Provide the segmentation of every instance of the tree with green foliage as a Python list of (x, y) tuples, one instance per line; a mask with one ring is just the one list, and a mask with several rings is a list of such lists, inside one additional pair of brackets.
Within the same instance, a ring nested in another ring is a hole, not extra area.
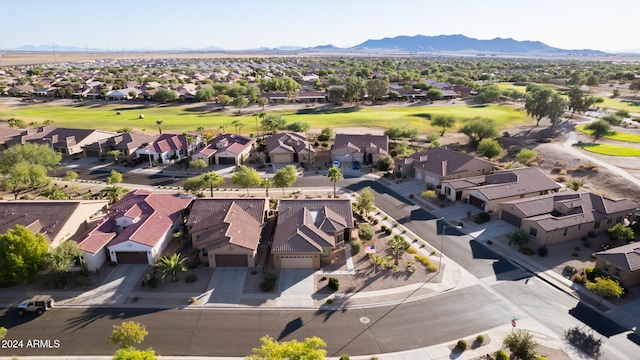
[(268, 99), (264, 97), (260, 97), (256, 99), (256, 103), (260, 108), (261, 106), (262, 111), (264, 111), (264, 109), (267, 103), (268, 103)]
[(379, 170), (382, 171), (389, 171), (393, 169), (394, 165), (394, 159), (389, 155), (382, 155), (384, 156), (380, 156), (376, 161), (376, 164)]
[(122, 155), (121, 154), (121, 151), (116, 149), (112, 150), (107, 151), (107, 155), (112, 156), (114, 158), (114, 162), (118, 163), (118, 156)]
[(56, 271), (61, 273), (69, 271), (75, 263), (77, 259), (82, 259), (82, 251), (77, 247), (78, 243), (73, 240), (66, 240), (61, 243), (56, 248), (50, 249), (47, 259), (47, 263)]
[(208, 167), (208, 166), (207, 162), (204, 159), (200, 158), (195, 159), (197, 160), (193, 160), (188, 163), (188, 166), (189, 168), (197, 170), (199, 174), (203, 169), (204, 169)]
[(140, 344), (148, 334), (146, 326), (134, 321), (124, 321), (118, 326), (114, 325), (112, 334), (108, 337), (108, 341), (119, 346), (122, 349), (132, 348), (134, 344)]
[(210, 191), (210, 196), (213, 197), (213, 188), (215, 187), (217, 188), (222, 185), (226, 183), (223, 177), (218, 174), (214, 171), (210, 172), (206, 173), (201, 176), (202, 181), (209, 187)]
[(489, 159), (491, 159), (502, 154), (504, 151), (503, 149), (497, 141), (493, 139), (483, 139), (478, 146), (478, 151)]
[(240, 97), (236, 97), (233, 101), (233, 106), (238, 110), (237, 113), (240, 114), (242, 109), (246, 107), (249, 103), (249, 101), (246, 97), (242, 96), (238, 96)]
[(526, 98), (525, 103), (525, 109), (528, 115), (532, 117), (536, 122), (536, 126), (538, 126), (541, 119), (548, 115), (548, 107), (554, 92), (550, 89), (545, 87), (546, 88), (539, 88), (536, 90), (529, 93)]
[(556, 123), (562, 118), (567, 107), (567, 101), (558, 94), (554, 94), (550, 99), (547, 110), (546, 116), (548, 117), (552, 127)]
[(595, 74), (591, 73), (585, 80), (585, 86), (586, 84), (589, 88), (589, 92), (591, 92), (591, 88), (600, 84), (600, 80), (598, 78)]
[(184, 264), (187, 259), (187, 257), (177, 253), (160, 258), (159, 262), (153, 265), (156, 267), (163, 273), (162, 279), (164, 280), (167, 276), (171, 276), (171, 282), (176, 282), (178, 279), (178, 272), (187, 270), (187, 268)]
[(311, 129), (311, 125), (309, 123), (301, 122), (297, 121), (290, 124), (287, 127), (288, 130), (295, 132), (305, 133)]
[(326, 343), (318, 337), (305, 338), (304, 342), (299, 342), (295, 339), (288, 342), (279, 342), (267, 335), (259, 339), (262, 343), (261, 348), (254, 348), (251, 355), (247, 356), (246, 360), (274, 360), (278, 359), (282, 360), (286, 359), (295, 360), (293, 359), (316, 360), (324, 360), (326, 356)]
[(394, 127), (390, 127), (384, 131), (384, 135), (387, 135), (391, 139), (397, 140), (400, 139), (416, 139), (419, 134), (417, 129), (411, 129)]
[(25, 122), (22, 120), (14, 118), (10, 118), (6, 121), (8, 122), (9, 128), (26, 128), (27, 126), (26, 122)]
[(284, 187), (291, 187), (297, 180), (297, 174), (296, 167), (291, 164), (277, 170), (275, 174), (273, 179), (274, 185), (281, 188), (284, 196)]
[(614, 297), (619, 299), (624, 293), (624, 289), (622, 288), (617, 280), (607, 277), (600, 276), (596, 277), (594, 282), (587, 281), (585, 285), (588, 291), (589, 290), (602, 297), (598, 305), (606, 298)]
[(341, 105), (343, 102), (346, 91), (345, 88), (339, 87), (334, 87), (329, 89), (328, 94), (328, 100), (335, 105)]
[(3, 189), (12, 193), (16, 199), (23, 192), (48, 184), (51, 181), (47, 175), (47, 171), (55, 169), (59, 164), (62, 157), (61, 154), (56, 152), (47, 145), (41, 144), (26, 143), (14, 146), (0, 152), (0, 174), (5, 175), (0, 183)]
[(588, 95), (577, 86), (572, 86), (567, 94), (568, 96), (568, 102), (567, 106), (572, 112), (571, 116), (572, 118), (575, 112), (581, 113), (587, 111), (589, 108), (598, 103), (601, 103), (605, 100), (600, 97), (592, 96)]
[(607, 230), (613, 243), (626, 242), (634, 240), (634, 232), (632, 228), (625, 226), (621, 223), (617, 223), (612, 227)]
[(488, 84), (481, 87), (478, 91), (476, 97), (480, 102), (487, 103), (493, 102), (497, 100), (502, 96), (502, 92), (498, 86), (494, 84)]
[(263, 188), (265, 189), (265, 195), (268, 199), (269, 195), (269, 188), (273, 187), (274, 183), (273, 180), (269, 179), (262, 179), (259, 185)]
[(164, 103), (170, 102), (174, 101), (178, 99), (178, 95), (174, 91), (167, 89), (162, 88), (162, 89), (157, 90), (157, 92), (153, 95), (152, 99), (157, 102)]
[(431, 121), (431, 126), (443, 128), (440, 134), (441, 137), (445, 134), (446, 130), (454, 127), (456, 123), (456, 117), (452, 115), (436, 115)]
[(637, 94), (640, 90), (640, 79), (636, 79), (638, 80), (633, 80), (629, 85), (629, 90), (634, 94), (633, 98), (634, 102), (637, 95)]
[(590, 123), (584, 126), (584, 129), (590, 131), (592, 136), (594, 137), (594, 144), (599, 138), (608, 134), (611, 130), (611, 126), (609, 122), (601, 119)]
[(387, 245), (391, 250), (394, 255), (395, 259), (394, 265), (395, 263), (396, 267), (399, 263), (399, 259), (402, 254), (411, 246), (401, 235), (396, 234), (387, 242)]
[(188, 178), (184, 181), (183, 186), (182, 186), (185, 191), (196, 194), (200, 194), (202, 190), (206, 188), (207, 184), (202, 177), (203, 176), (199, 176), (195, 177), (192, 177)]
[(518, 246), (519, 250), (521, 250), (528, 245), (529, 240), (526, 234), (523, 230), (519, 229), (518, 230), (514, 230), (509, 236), (509, 240), (508, 244), (510, 245), (514, 245)]
[(40, 195), (45, 197), (51, 200), (65, 200), (69, 199), (69, 197), (66, 192), (65, 192), (56, 184), (53, 185), (48, 187), (41, 192)]
[(115, 203), (128, 193), (128, 190), (122, 187), (114, 185), (115, 186), (109, 186), (104, 188), (100, 193), (102, 197), (105, 197), (109, 199), (111, 204)]
[(608, 114), (599, 118), (599, 119), (607, 122), (611, 125), (613, 126), (617, 126), (621, 125), (623, 121), (623, 117), (620, 116), (616, 114)]
[(3, 327), (0, 327), (0, 340), (2, 340), (6, 337), (7, 331), (7, 329)]
[(536, 349), (538, 345), (533, 339), (533, 335), (529, 332), (520, 328), (509, 333), (504, 340), (503, 344), (511, 353), (511, 360), (537, 360)]
[(218, 95), (216, 90), (210, 87), (206, 87), (200, 89), (196, 91), (195, 97), (197, 101), (201, 102), (205, 101), (210, 101), (212, 100)]
[(216, 98), (217, 103), (220, 104), (223, 109), (227, 106), (232, 103), (233, 99), (229, 96), (224, 94), (218, 94)]
[(282, 117), (278, 115), (274, 115), (270, 114), (266, 116), (263, 118), (262, 123), (263, 128), (267, 129), (271, 129), (271, 134), (274, 135), (278, 129), (282, 128), (286, 124), (286, 120)]
[(31, 230), (17, 224), (14, 229), (10, 229), (5, 233), (0, 235), (0, 270), (0, 287), (12, 285), (25, 280), (34, 275), (41, 270), (46, 263), (49, 245), (42, 234), (34, 234)]
[(121, 183), (123, 180), (123, 175), (115, 170), (111, 170), (110, 176), (107, 178), (106, 183), (106, 184), (111, 185)]
[(427, 89), (426, 97), (428, 100), (433, 101), (439, 100), (443, 98), (445, 96), (444, 95), (443, 91), (435, 87), (433, 87), (428, 90)]
[(385, 258), (380, 256), (380, 255), (369, 253), (371, 254), (368, 254), (369, 259), (373, 265), (374, 273), (377, 273), (378, 268), (385, 262)]
[(333, 130), (329, 127), (325, 127), (327, 128), (323, 128), (318, 136), (318, 140), (321, 141), (329, 141), (333, 136)]
[(463, 133), (470, 139), (471, 143), (477, 146), (483, 139), (497, 137), (499, 134), (499, 130), (494, 120), (489, 118), (477, 117), (469, 120), (460, 128), (459, 132)]
[(140, 350), (130, 347), (128, 348), (123, 348), (118, 350), (113, 356), (112, 360), (158, 360), (158, 358), (155, 354), (155, 351), (151, 348), (144, 350)]
[(327, 175), (327, 176), (333, 183), (333, 189), (334, 187), (333, 193), (333, 197), (336, 198), (337, 192), (337, 182), (341, 181), (343, 179), (343, 175), (341, 172), (340, 168), (334, 166), (334, 167), (329, 168)]
[(389, 90), (389, 82), (387, 78), (379, 79), (373, 79), (369, 80), (366, 84), (366, 88), (368, 93), (368, 98), (374, 102), (381, 99), (386, 96)]
[(375, 234), (374, 230), (373, 229), (370, 224), (366, 223), (360, 223), (358, 227), (358, 236), (361, 240), (366, 241), (372, 240)]
[(353, 103), (353, 102), (357, 103), (363, 99), (366, 87), (366, 85), (363, 79), (359, 77), (355, 76), (349, 76), (345, 81), (346, 85), (345, 94), (345, 100)]
[(366, 186), (360, 193), (359, 196), (354, 204), (356, 211), (363, 215), (376, 209), (375, 203), (375, 199), (370, 187)]
[(259, 175), (255, 169), (248, 167), (244, 165), (240, 165), (237, 170), (232, 175), (232, 183), (246, 188), (247, 196), (249, 195), (248, 187), (255, 185), (260, 185), (261, 179)]
[(156, 125), (158, 126), (159, 134), (162, 135), (162, 128), (163, 120), (159, 119), (160, 120), (156, 120)]

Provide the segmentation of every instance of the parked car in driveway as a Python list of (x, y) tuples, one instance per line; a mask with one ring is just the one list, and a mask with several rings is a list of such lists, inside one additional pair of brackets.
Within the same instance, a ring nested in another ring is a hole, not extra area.
[(338, 167), (338, 169), (341, 165), (341, 162), (338, 160), (334, 160), (332, 163), (332, 167)]
[(356, 160), (356, 161), (353, 162), (352, 167), (353, 170), (359, 170), (360, 168), (360, 162)]

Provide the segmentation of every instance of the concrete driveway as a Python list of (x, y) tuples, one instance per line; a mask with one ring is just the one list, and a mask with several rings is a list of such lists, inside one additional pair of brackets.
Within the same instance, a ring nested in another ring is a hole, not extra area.
[(214, 271), (213, 275), (210, 281), (206, 295), (202, 299), (204, 303), (210, 303), (239, 304), (241, 295), (242, 295), (247, 274), (249, 268), (217, 267)]
[(279, 277), (279, 296), (277, 301), (278, 306), (291, 307), (314, 307), (314, 302), (311, 295), (315, 293), (315, 277), (313, 276), (316, 270), (310, 269), (281, 269)]
[(85, 305), (118, 305), (123, 304), (127, 297), (134, 289), (148, 267), (146, 264), (118, 264), (103, 282), (100, 286), (84, 293), (77, 298), (75, 303)]

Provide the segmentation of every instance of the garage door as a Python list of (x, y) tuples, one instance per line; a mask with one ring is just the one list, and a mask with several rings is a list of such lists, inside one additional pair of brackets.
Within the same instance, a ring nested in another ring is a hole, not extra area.
[(292, 162), (292, 156), (289, 154), (273, 154), (271, 155), (270, 155), (272, 164), (273, 163), (287, 163)]
[(98, 157), (100, 156), (100, 152), (99, 150), (85, 149), (85, 153), (86, 157)]
[(215, 255), (215, 261), (216, 267), (248, 267), (248, 260), (246, 255)]
[(218, 161), (220, 165), (227, 164), (235, 165), (235, 158), (231, 157), (220, 157), (219, 156)]
[(146, 252), (116, 252), (117, 262), (121, 264), (148, 264), (147, 254)]
[(472, 195), (470, 195), (469, 200), (469, 204), (473, 205), (479, 208), (484, 210), (484, 204), (485, 204), (483, 200)]
[(416, 179), (420, 181), (424, 180), (423, 179), (423, 173), (419, 171), (416, 171), (415, 176)]
[(501, 214), (501, 220), (505, 221), (506, 222), (519, 228), (521, 224), (521, 219), (515, 215), (506, 211), (503, 210)]
[(281, 268), (313, 268), (313, 255), (284, 255), (280, 257), (281, 259)]

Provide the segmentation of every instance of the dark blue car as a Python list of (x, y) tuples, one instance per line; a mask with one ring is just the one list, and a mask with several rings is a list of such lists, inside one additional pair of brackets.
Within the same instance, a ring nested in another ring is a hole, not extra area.
[(360, 162), (358, 161), (354, 161), (352, 165), (352, 168), (355, 170), (359, 170), (360, 168)]

